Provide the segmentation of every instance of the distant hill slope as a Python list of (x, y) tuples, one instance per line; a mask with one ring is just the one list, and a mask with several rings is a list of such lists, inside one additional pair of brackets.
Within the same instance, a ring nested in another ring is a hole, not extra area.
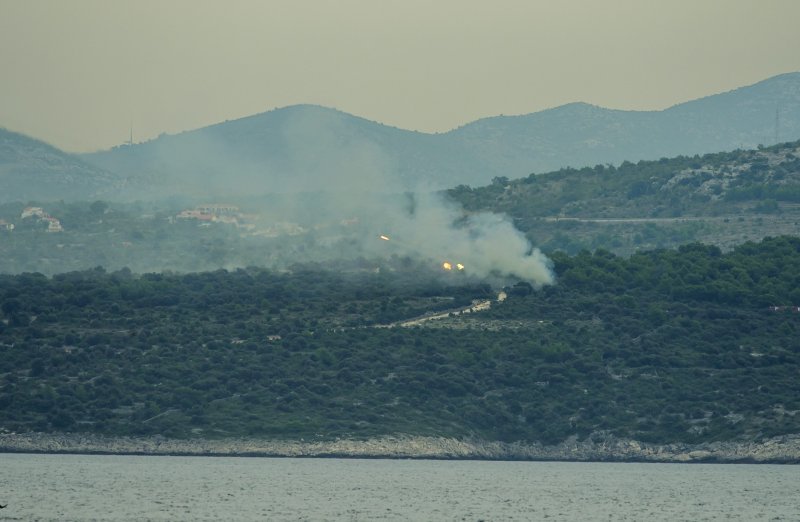
[(122, 179), (118, 176), (38, 140), (0, 128), (0, 202), (40, 200), (84, 199), (106, 198), (124, 185)]
[(87, 160), (109, 170), (132, 176), (146, 175), (162, 181), (156, 192), (172, 191), (197, 195), (213, 194), (223, 196), (271, 192), (359, 188), (401, 190), (419, 187), (444, 188), (462, 184), (481, 185), (498, 176), (517, 177), (567, 166), (576, 167), (747, 148), (800, 138), (800, 73), (790, 73), (770, 78), (754, 85), (684, 103), (662, 111), (622, 111), (575, 103), (523, 116), (501, 116), (482, 119), (443, 134), (426, 134), (391, 127), (331, 109), (308, 105), (292, 106), (175, 135), (165, 135), (146, 143), (85, 155)]
[(291, 192), (355, 188), (379, 191), (405, 189), (432, 179), (439, 187), (443, 180), (460, 179), (458, 171), (465, 166), (459, 159), (459, 150), (453, 150), (447, 141), (437, 136), (397, 129), (331, 109), (312, 105), (296, 105), (175, 135), (164, 135), (152, 141), (131, 146), (122, 146), (106, 151), (84, 156), (88, 161), (126, 175), (153, 175), (169, 187), (183, 194), (202, 196), (209, 193), (226, 196), (276, 192)]
[(480, 188), (458, 187), (447, 191), (470, 211), (489, 209), (522, 218), (558, 217), (563, 218), (671, 218), (740, 214), (767, 200), (794, 208), (800, 201), (800, 140), (767, 147), (691, 156), (678, 156), (634, 163), (626, 161), (618, 166), (598, 166), (579, 169), (567, 168), (513, 180), (498, 178), (491, 184)]
[[(573, 103), (549, 110), (522, 116), (503, 116), (479, 120), (451, 132), (451, 138), (458, 140), (475, 158), (476, 164), (499, 175), (519, 177), (535, 172), (544, 172), (566, 167), (580, 167), (683, 155), (690, 155), (738, 149), (750, 149), (800, 138), (800, 73), (790, 73), (771, 78), (750, 86), (680, 104), (662, 111), (624, 111), (607, 109), (583, 103)], [(776, 110), (778, 129), (776, 140)]]
[[(340, 199), (328, 193), (226, 199), (225, 204), (240, 207), (241, 211), (210, 222), (189, 211), (196, 203), (177, 198), (150, 203), (111, 201), (107, 207), (90, 202), (41, 201), (45, 211), (62, 222), (63, 230), (57, 234), (48, 233), (44, 223), (20, 217), (24, 204), (12, 203), (0, 204), (0, 220), (16, 226), (13, 231), (0, 231), (0, 273), (40, 272), (50, 274), (101, 266), (114, 270), (126, 267), (141, 273), (168, 270), (182, 272), (253, 266), (268, 266), (282, 269), (304, 261), (323, 263), (413, 252), (426, 259), (438, 258), (445, 245), (432, 239), (442, 225), (455, 240), (464, 230), (459, 226), (471, 221), (476, 237), (498, 237), (476, 214), (487, 211), (506, 216), (534, 245), (546, 253), (560, 250), (573, 254), (585, 250), (606, 249), (620, 255), (700, 241), (728, 251), (745, 242), (781, 235), (800, 236), (800, 140), (771, 147), (649, 161), (624, 162), (618, 167), (602, 166), (560, 170), (513, 180), (498, 178), (488, 186), (472, 188), (462, 184), (445, 192), (473, 219), (464, 221), (457, 212), (439, 222), (424, 217), (440, 206), (401, 194), (389, 194), (371, 198), (364, 204), (353, 204), (351, 193)], [(389, 250), (373, 249), (371, 243), (386, 230), (395, 240)], [(471, 258), (477, 251), (461, 243), (455, 247), (460, 257), (467, 251)], [(420, 221), (405, 222), (407, 213), (416, 212)], [(393, 247), (403, 240), (407, 246)]]
[(700, 241), (728, 249), (744, 242), (780, 234), (797, 235), (800, 230), (800, 140), (769, 147), (695, 156), (681, 156), (650, 161), (624, 162), (618, 166), (598, 166), (579, 169), (568, 168), (518, 179), (497, 178), (491, 185), (477, 188), (462, 186), (449, 190), (448, 194), (469, 212), (491, 211), (508, 215), (533, 243), (547, 250), (559, 249), (571, 252), (587, 249), (603, 248), (626, 254), (642, 249), (672, 247), (691, 241)]

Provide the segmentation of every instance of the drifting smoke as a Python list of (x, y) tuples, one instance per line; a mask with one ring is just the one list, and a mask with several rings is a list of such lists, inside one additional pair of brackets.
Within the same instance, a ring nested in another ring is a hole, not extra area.
[[(315, 240), (328, 244), (329, 254), (344, 258), (404, 256), (448, 262), (459, 271), (478, 278), (522, 278), (537, 287), (554, 282), (549, 260), (518, 231), (507, 217), (490, 213), (472, 214), (466, 217), (460, 206), (434, 191), (399, 174), (396, 158), (388, 157), (380, 145), (343, 122), (337, 114), (310, 109), (293, 112), (285, 122), (282, 143), (296, 171), (303, 172), (302, 187), (307, 192), (322, 191), (287, 211), (284, 205), (281, 219), (299, 217), (308, 228), (319, 229), (319, 224), (354, 220), (359, 225), (348, 228), (338, 244), (320, 231)], [(328, 158), (323, 164), (315, 161), (321, 157)], [(320, 151), (339, 151), (334, 156)]]
[[(533, 247), (505, 216), (489, 213), (465, 214), (460, 207), (435, 191), (441, 186), (420, 187), (419, 180), (426, 178), (426, 171), (398, 165), (419, 152), (409, 144), (401, 157), (386, 153), (386, 144), (398, 139), (397, 130), (382, 126), (377, 133), (363, 122), (332, 110), (299, 105), (181, 135), (161, 138), (137, 148), (137, 153), (147, 159), (136, 167), (162, 182), (157, 188), (158, 194), (171, 194), (200, 203), (221, 202), (239, 204), (245, 212), (253, 214), (257, 232), (242, 251), (217, 249), (215, 262), (226, 268), (256, 264), (276, 266), (282, 263), (399, 256), (450, 263), (450, 269), (472, 277), (495, 279), (523, 279), (538, 287), (554, 282), (548, 259)], [(257, 238), (276, 238), (261, 248)], [(441, 150), (447, 150), (447, 141), (438, 141)], [(152, 269), (159, 269), (158, 260), (152, 260)], [(240, 233), (234, 229), (230, 234), (238, 239)], [(176, 270), (197, 268), (172, 266)]]
[(380, 239), (391, 238), (391, 243), (372, 240), (365, 248), (372, 253), (380, 255), (393, 254), (414, 256), (432, 259), (447, 260), (442, 263), (443, 270), (466, 270), (469, 274), (481, 278), (495, 277), (524, 279), (537, 287), (553, 283), (554, 279), (549, 260), (537, 249), (533, 248), (523, 234), (515, 228), (507, 217), (491, 213), (480, 213), (469, 215), (465, 218), (462, 210), (455, 204), (434, 193), (420, 193), (412, 195), (407, 194), (399, 201), (382, 205), (379, 215), (371, 216), (376, 225), (387, 231)]

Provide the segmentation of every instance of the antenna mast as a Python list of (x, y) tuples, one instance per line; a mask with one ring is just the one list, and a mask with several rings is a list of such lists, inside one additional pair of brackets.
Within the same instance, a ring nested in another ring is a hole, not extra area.
[(779, 144), (779, 106), (776, 105), (775, 120), (775, 144)]

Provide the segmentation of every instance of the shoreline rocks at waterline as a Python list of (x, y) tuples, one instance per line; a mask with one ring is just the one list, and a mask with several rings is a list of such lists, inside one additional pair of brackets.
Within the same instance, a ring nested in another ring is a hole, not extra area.
[(608, 435), (594, 435), (584, 440), (570, 439), (555, 445), (518, 442), (512, 443), (439, 437), (396, 435), (363, 440), (343, 439), (327, 441), (287, 441), (250, 438), (218, 439), (170, 439), (159, 436), (137, 437), (109, 437), (87, 434), (30, 433), (15, 434), (0, 434), (0, 452), (93, 454), (300, 457), (457, 459), (518, 460), (653, 462), (784, 463), (800, 463), (800, 434), (780, 436), (759, 442), (714, 442), (695, 444), (656, 444), (616, 438)]

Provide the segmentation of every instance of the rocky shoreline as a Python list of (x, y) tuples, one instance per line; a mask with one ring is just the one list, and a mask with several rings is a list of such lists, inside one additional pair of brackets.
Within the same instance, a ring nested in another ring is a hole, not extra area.
[(198, 439), (170, 439), (159, 436), (143, 437), (108, 437), (86, 434), (25, 433), (21, 434), (0, 434), (0, 452), (90, 454), (216, 456), (314, 457), (365, 458), (471, 459), (494, 460), (653, 462), (670, 463), (702, 462), (725, 463), (800, 463), (800, 434), (780, 436), (761, 442), (715, 442), (696, 444), (654, 444), (596, 435), (582, 441), (573, 438), (556, 445), (544, 445), (536, 443), (508, 443), (466, 439), (399, 435), (364, 440), (286, 441), (244, 438), (214, 440)]

